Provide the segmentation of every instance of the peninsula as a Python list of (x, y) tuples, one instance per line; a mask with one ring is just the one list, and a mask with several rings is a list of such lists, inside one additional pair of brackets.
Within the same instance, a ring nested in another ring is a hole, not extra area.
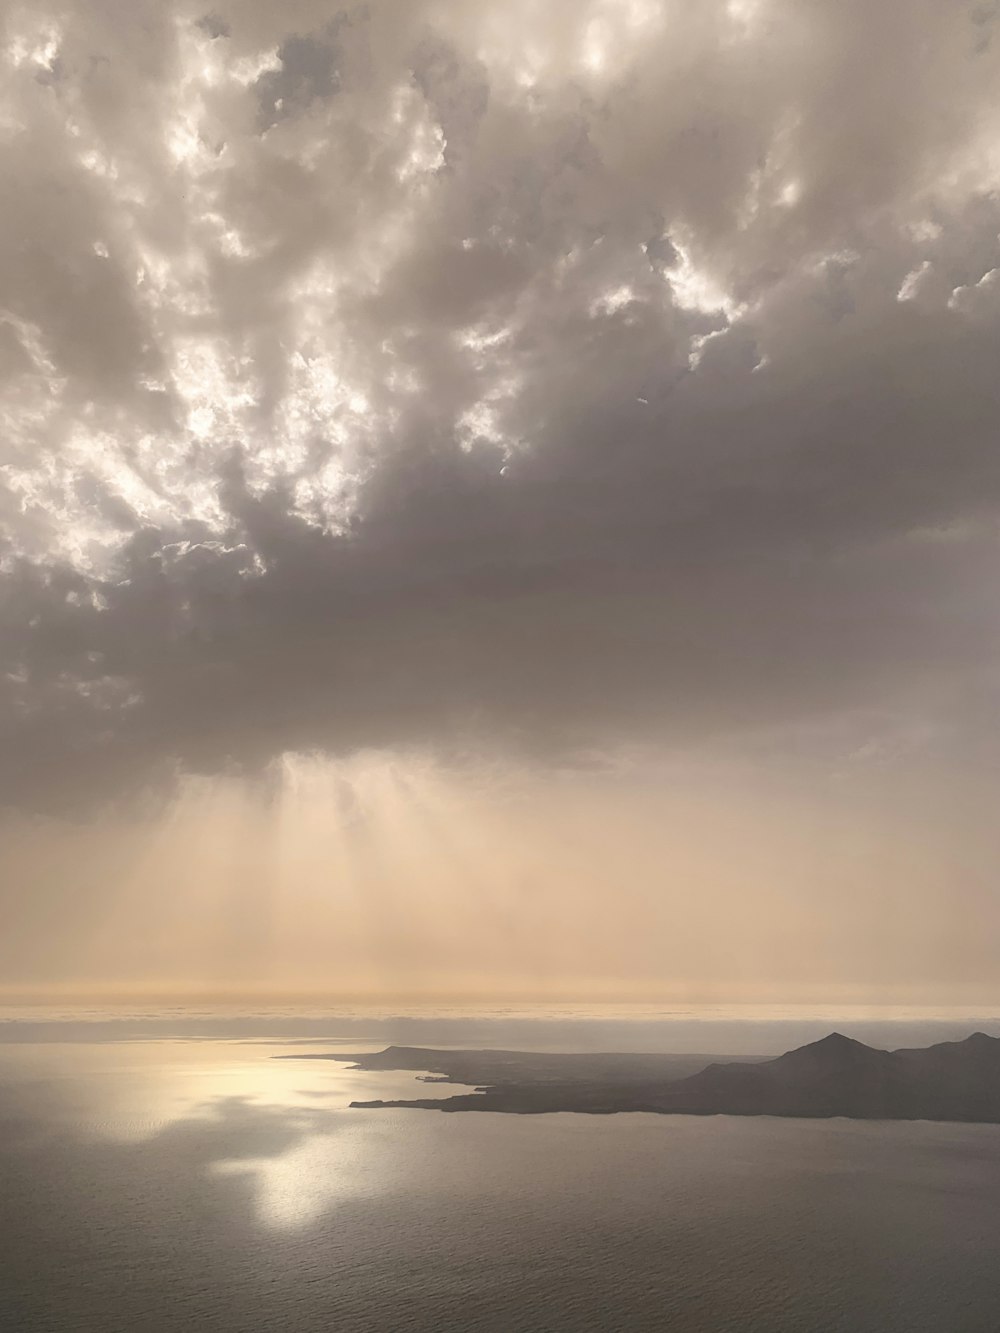
[(965, 1039), (918, 1049), (878, 1050), (837, 1032), (771, 1060), (711, 1063), (691, 1073), (698, 1057), (640, 1054), (552, 1054), (491, 1051), (450, 1051), (398, 1046), (364, 1056), (337, 1055), (284, 1057), (336, 1059), (366, 1070), (422, 1070), (431, 1081), (470, 1084), (476, 1090), (451, 1097), (352, 1102), (353, 1107), (423, 1109), (447, 1112), (471, 1111), (528, 1114), (560, 1112), (607, 1114), (622, 1112), (699, 1115), (763, 1115), (789, 1117), (959, 1121), (1000, 1123), (1000, 1039), (978, 1032)]

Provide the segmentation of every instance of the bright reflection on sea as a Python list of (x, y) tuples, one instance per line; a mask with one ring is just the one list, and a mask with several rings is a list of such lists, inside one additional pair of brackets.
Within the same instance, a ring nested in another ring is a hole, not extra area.
[(253, 1181), (258, 1220), (263, 1224), (284, 1229), (307, 1225), (329, 1211), (343, 1198), (378, 1191), (379, 1175), (367, 1134), (351, 1133), (351, 1126), (342, 1121), (364, 1114), (359, 1112), (344, 1112), (340, 1127), (332, 1132), (313, 1132), (304, 1126), (304, 1137), (301, 1143), (278, 1155), (244, 1159), (222, 1159), (210, 1168), (213, 1173), (249, 1175)]
[(412, 1096), (450, 1096), (455, 1087), (419, 1083), (413, 1073), (359, 1071), (339, 1061), (280, 1057), (381, 1049), (380, 1045), (197, 1040), (193, 1041), (136, 1041), (104, 1044), (56, 1043), (0, 1048), (0, 1071), (5, 1079), (25, 1079), (58, 1086), (64, 1116), (76, 1131), (121, 1143), (136, 1144), (195, 1131), (213, 1144), (214, 1155), (205, 1167), (207, 1175), (241, 1175), (250, 1178), (258, 1222), (284, 1230), (309, 1224), (346, 1198), (379, 1193), (384, 1184), (379, 1145), (393, 1116), (349, 1109), (351, 1101)]

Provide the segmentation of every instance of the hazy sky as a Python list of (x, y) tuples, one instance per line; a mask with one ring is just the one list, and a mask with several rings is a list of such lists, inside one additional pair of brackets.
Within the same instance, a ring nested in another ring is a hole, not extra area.
[(337, 994), (979, 1001), (1000, 984), (998, 578), (1000, 555), (1000, 4), (986, 0), (378, 0), (343, 8), (310, 0), (234, 0), (206, 9), (183, 0), (4, 0), (0, 5), (0, 805), (0, 984), (32, 988), (326, 991)]

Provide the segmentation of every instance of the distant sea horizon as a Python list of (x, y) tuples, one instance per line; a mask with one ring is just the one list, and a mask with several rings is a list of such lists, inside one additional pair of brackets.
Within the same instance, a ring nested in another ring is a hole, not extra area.
[(0, 1043), (178, 1039), (326, 1041), (349, 1046), (352, 1042), (419, 1045), (524, 1046), (529, 1049), (623, 1050), (768, 1055), (814, 1040), (836, 1029), (876, 1046), (924, 1045), (965, 1036), (978, 1029), (1000, 1036), (1000, 1005), (890, 1005), (603, 1003), (589, 1005), (560, 1002), (494, 1004), (358, 1002), (335, 1000), (194, 1003), (187, 1000), (165, 1003), (125, 1001), (98, 1003), (62, 999), (57, 1003), (0, 1003)]

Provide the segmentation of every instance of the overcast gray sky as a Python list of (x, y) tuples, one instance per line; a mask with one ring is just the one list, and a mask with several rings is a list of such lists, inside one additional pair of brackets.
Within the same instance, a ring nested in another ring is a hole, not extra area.
[(1000, 6), (928, 0), (377, 0), (343, 9), (332, 3), (5, 0), (0, 7), (0, 451), (0, 761), (6, 930), (0, 962), (12, 983), (250, 985), (491, 991), (824, 994), (964, 1000), (1000, 980), (986, 943), (1000, 916), (996, 890), (1000, 267)]

